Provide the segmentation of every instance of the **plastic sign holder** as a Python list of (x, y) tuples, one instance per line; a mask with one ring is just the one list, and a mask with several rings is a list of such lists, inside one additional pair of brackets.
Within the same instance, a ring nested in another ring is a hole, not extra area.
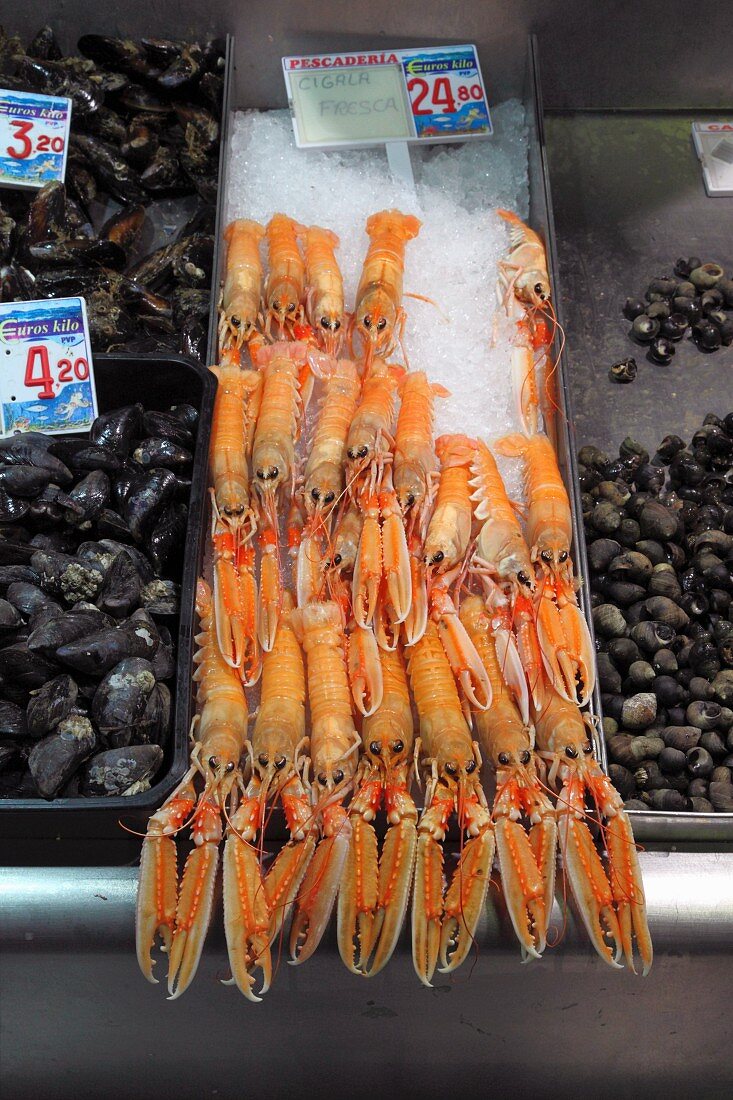
[(491, 135), (492, 125), (485, 90), (475, 45), (451, 46), (374, 52), (308, 55), (282, 58), (282, 64), (297, 147), (309, 149), (355, 148), (384, 143), (393, 175), (414, 187), (408, 144), (460, 141)]
[(695, 121), (692, 125), (693, 144), (702, 165), (704, 181), (708, 197), (733, 196), (733, 120), (723, 121)]
[(41, 431), (48, 434), (88, 431), (97, 414), (97, 402), (85, 301), (77, 296), (72, 298), (16, 302), (0, 304), (0, 416), (3, 435), (31, 431)]
[(297, 146), (303, 148), (355, 147), (399, 141), (431, 143), (489, 136), (493, 130), (476, 48), (472, 45), (455, 46), (362, 53), (325, 54), (282, 58), (282, 64)]
[(0, 88), (0, 186), (38, 188), (51, 181), (64, 181), (68, 148), (72, 104), (69, 98), (14, 91)]

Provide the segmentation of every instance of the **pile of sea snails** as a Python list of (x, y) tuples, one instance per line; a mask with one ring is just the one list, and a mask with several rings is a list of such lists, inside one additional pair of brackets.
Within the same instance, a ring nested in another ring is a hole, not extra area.
[(147, 411), (137, 403), (97, 417), (88, 438), (52, 437), (33, 432), (0, 440), (0, 670), (0, 798), (49, 798), (139, 793), (147, 788), (162, 764), (171, 726), (171, 693), (167, 684), (176, 673), (172, 631), (176, 625), (198, 411), (181, 404), (166, 412)]
[(732, 412), (723, 419), (709, 413), (688, 446), (676, 435), (665, 436), (652, 458), (642, 445), (627, 437), (615, 458), (590, 445), (579, 451), (579, 473), (589, 564), (598, 670), (610, 775), (629, 809), (733, 813), (733, 416)]
[[(669, 365), (675, 353), (675, 344), (688, 334), (699, 350), (709, 353), (733, 342), (733, 279), (727, 277), (722, 266), (714, 262), (704, 263), (694, 256), (687, 259), (679, 258), (674, 267), (674, 274), (654, 277), (648, 285), (643, 299), (627, 298), (622, 313), (632, 323), (629, 335), (635, 343), (648, 348), (647, 357), (654, 364)], [(638, 369), (635, 359), (627, 358), (611, 366), (609, 376), (612, 381), (626, 383), (633, 381)]]

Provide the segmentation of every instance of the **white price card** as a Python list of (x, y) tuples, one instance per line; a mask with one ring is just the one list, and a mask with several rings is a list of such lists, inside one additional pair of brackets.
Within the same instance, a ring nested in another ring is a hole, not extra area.
[(693, 121), (692, 128), (693, 143), (702, 165), (704, 182), (709, 197), (733, 196), (733, 120), (711, 121)]
[(97, 403), (85, 301), (77, 296), (69, 298), (0, 304), (0, 408), (3, 435), (34, 430), (53, 434), (88, 431), (97, 414)]
[(440, 142), (490, 136), (492, 129), (489, 109), (476, 49), (470, 45), (362, 52), (283, 57), (283, 69), (297, 146), (325, 148), (337, 146), (353, 147), (394, 142)]
[(58, 180), (64, 182), (71, 115), (71, 100), (67, 98), (0, 89), (0, 186), (40, 188), (47, 182)]

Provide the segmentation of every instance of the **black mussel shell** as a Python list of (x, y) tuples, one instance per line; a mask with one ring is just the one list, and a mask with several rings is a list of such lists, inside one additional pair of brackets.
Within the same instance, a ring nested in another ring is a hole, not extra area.
[(160, 625), (159, 630), (160, 642), (151, 663), (157, 681), (164, 681), (169, 679), (175, 674), (175, 654), (171, 634), (167, 627)]
[(173, 273), (178, 281), (193, 288), (209, 289), (213, 270), (214, 242), (213, 236), (204, 234), (191, 236), (182, 250), (176, 254), (173, 263)]
[(195, 43), (183, 43), (178, 54), (164, 72), (156, 79), (159, 86), (169, 92), (173, 91), (177, 92), (192, 82), (202, 74), (204, 66), (204, 56), (201, 47)]
[(136, 565), (129, 553), (124, 552), (117, 555), (107, 572), (97, 600), (100, 609), (118, 619), (126, 618), (140, 605), (142, 584)]
[(674, 341), (681, 340), (689, 326), (689, 321), (682, 313), (673, 313), (661, 322), (660, 331), (663, 336)]
[[(193, 444), (193, 436), (191, 431), (182, 416), (176, 415), (172, 412), (168, 413), (152, 411), (144, 413), (143, 420), (143, 426), (148, 437), (170, 440), (182, 447), (191, 448)], [(195, 429), (197, 413), (192, 425)], [(179, 406), (183, 409), (191, 407)]]
[(0, 635), (4, 635), (20, 626), (22, 622), (21, 617), (16, 607), (8, 601), (0, 598)]
[(128, 524), (118, 513), (111, 509), (104, 508), (96, 521), (96, 530), (99, 538), (126, 539), (131, 539), (131, 534)]
[(36, 692), (32, 693), (26, 711), (28, 734), (33, 737), (41, 737), (49, 733), (64, 719), (69, 715), (76, 704), (78, 696), (78, 687), (69, 675), (61, 675), (47, 682)]
[(109, 670), (101, 682), (92, 702), (91, 715), (97, 729), (116, 747), (128, 745), (137, 741), (136, 725), (143, 714), (156, 683), (153, 671), (149, 661), (133, 656), (119, 662)]
[(17, 689), (21, 692), (27, 692), (40, 687), (57, 672), (56, 666), (43, 658), (40, 654), (29, 651), (25, 641), (0, 650), (0, 673), (6, 694), (12, 689)]
[(180, 608), (180, 586), (173, 581), (160, 579), (151, 582), (144, 586), (142, 593), (143, 606), (151, 615), (165, 617), (176, 616)]
[(55, 34), (51, 26), (45, 24), (37, 33), (29, 44), (25, 51), (28, 56), (34, 58), (41, 60), (60, 60), (63, 55), (56, 39)]
[(27, 644), (30, 652), (37, 653), (50, 660), (54, 659), (58, 650), (63, 647), (93, 634), (106, 626), (106, 620), (100, 611), (96, 609), (90, 610), (70, 610), (48, 619), (32, 631)]
[(142, 424), (143, 408), (141, 404), (134, 404), (115, 410), (110, 413), (98, 416), (92, 426), (90, 434), (92, 442), (113, 451), (118, 456), (122, 454), (127, 455), (131, 449), (133, 441), (140, 432)]
[(39, 579), (37, 574), (30, 566), (22, 565), (0, 565), (0, 590), (5, 589), (18, 582), (24, 582), (33, 585), (37, 585)]
[(43, 490), (51, 480), (51, 471), (33, 466), (11, 465), (0, 467), (0, 486), (6, 493), (16, 497), (34, 497)]
[(144, 169), (151, 161), (158, 149), (160, 143), (160, 139), (155, 127), (147, 122), (144, 117), (137, 115), (129, 124), (126, 137), (121, 146), (121, 151), (124, 157), (138, 170)]
[(113, 474), (122, 468), (122, 459), (116, 454), (104, 446), (96, 444), (89, 444), (78, 451), (70, 458), (70, 465), (77, 473), (100, 470)]
[(108, 796), (121, 795), (135, 791), (147, 790), (150, 785), (150, 780), (159, 769), (163, 759), (163, 752), (158, 744), (140, 744), (122, 748), (113, 748), (97, 754), (87, 761), (82, 774), (82, 787), (85, 795), (92, 796), (103, 795)]
[(632, 337), (639, 343), (650, 343), (658, 333), (660, 328), (660, 321), (649, 317), (645, 314), (641, 314), (633, 321), (631, 332)]
[(33, 582), (20, 580), (11, 582), (7, 589), (6, 596), (9, 602), (27, 619), (43, 608), (50, 608), (58, 613), (62, 613), (62, 607), (46, 592)]
[(76, 557), (86, 564), (96, 569), (104, 575), (111, 565), (117, 553), (121, 552), (119, 548), (109, 546), (103, 541), (92, 541), (80, 542), (76, 552)]
[(159, 439), (151, 438), (143, 441), (133, 453), (134, 460), (144, 467), (161, 467), (177, 471), (183, 469), (192, 462), (192, 453), (169, 439)]
[[(94, 174), (101, 186), (107, 190), (123, 204), (139, 205), (145, 203), (146, 197), (138, 175), (114, 146), (98, 138), (77, 132), (72, 134), (71, 146), (83, 154), (90, 169)], [(122, 97), (126, 95), (129, 89), (124, 90)]]
[(620, 383), (627, 383), (631, 382), (635, 379), (638, 369), (635, 359), (630, 357), (612, 365), (609, 370), (609, 378), (613, 381)]
[(154, 579), (155, 574), (148, 557), (136, 546), (122, 543), (110, 538), (101, 539), (98, 545), (105, 552), (115, 557), (121, 553), (126, 553), (131, 557), (143, 582), (147, 583)]
[(100, 570), (73, 556), (42, 551), (36, 551), (31, 558), (31, 565), (39, 574), (41, 587), (53, 595), (61, 596), (69, 603), (73, 603), (80, 599), (94, 600), (102, 583), (103, 575)]
[(148, 629), (130, 619), (120, 627), (107, 627), (61, 647), (56, 651), (56, 658), (62, 664), (91, 676), (101, 676), (121, 661), (133, 657), (152, 657), (157, 649), (158, 637)]
[(157, 682), (149, 698), (144, 712), (137, 724), (138, 734), (138, 740), (142, 743), (152, 743), (163, 747), (166, 743), (169, 735), (171, 714), (171, 695), (169, 689), (163, 684)]
[(201, 363), (205, 361), (208, 334), (206, 328), (200, 320), (188, 318), (181, 326), (179, 352), (184, 355), (188, 356)]
[(673, 342), (666, 337), (660, 335), (653, 340), (648, 354), (649, 359), (655, 363), (665, 365), (669, 364), (675, 352), (675, 348)]
[(136, 541), (142, 542), (157, 517), (173, 499), (176, 487), (176, 478), (174, 473), (168, 469), (152, 468), (142, 481), (133, 487), (124, 503), (124, 516)]
[(140, 236), (146, 216), (145, 207), (141, 205), (137, 205), (124, 208), (110, 217), (100, 230), (100, 237), (111, 242), (121, 249), (126, 256), (130, 255)]
[(55, 484), (65, 487), (71, 485), (74, 479), (70, 469), (54, 454), (52, 449), (53, 437), (43, 440), (38, 434), (30, 439), (31, 433), (27, 433), (23, 438), (15, 436), (0, 441), (0, 463), (11, 465), (31, 466), (46, 470)]
[(89, 719), (81, 715), (71, 714), (58, 725), (55, 732), (44, 738), (33, 747), (28, 760), (29, 768), (38, 788), (39, 793), (46, 799), (53, 799), (78, 768), (94, 751), (97, 741), (93, 728)]
[[(189, 431), (195, 432), (197, 426), (199, 414), (197, 409), (189, 404), (183, 403), (170, 408), (170, 414), (182, 422)], [(157, 435), (165, 435), (158, 430)]]
[(30, 506), (29, 501), (19, 497), (11, 496), (5, 489), (0, 487), (0, 523), (16, 523), (23, 519), (28, 513)]
[(185, 542), (188, 512), (186, 505), (180, 504), (166, 509), (155, 523), (147, 544), (148, 553), (155, 569), (156, 573), (160, 574), (169, 562), (175, 555), (180, 553)]
[(10, 701), (0, 699), (0, 737), (15, 740), (23, 740), (29, 736), (25, 709)]
[(111, 491), (111, 484), (108, 475), (100, 468), (92, 471), (79, 481), (75, 487), (68, 494), (80, 511), (75, 508), (67, 510), (67, 522), (72, 525), (77, 525), (90, 522), (99, 516), (109, 499)]
[(721, 347), (721, 335), (720, 331), (716, 325), (708, 319), (697, 322), (692, 326), (692, 336), (698, 348), (705, 351), (714, 351)]

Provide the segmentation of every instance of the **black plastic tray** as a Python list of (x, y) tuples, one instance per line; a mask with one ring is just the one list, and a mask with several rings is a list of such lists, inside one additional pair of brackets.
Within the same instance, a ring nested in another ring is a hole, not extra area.
[(175, 403), (188, 402), (200, 411), (193, 466), (188, 525), (181, 582), (181, 604), (176, 643), (176, 674), (171, 688), (173, 701), (173, 724), (161, 775), (147, 792), (128, 797), (61, 798), (48, 802), (42, 799), (0, 799), (0, 836), (114, 836), (120, 832), (118, 821), (121, 816), (138, 824), (163, 802), (185, 771), (189, 757), (188, 737), (193, 711), (193, 700), (191, 672), (194, 628), (196, 578), (203, 552), (209, 441), (216, 380), (213, 373), (183, 356), (143, 356), (122, 353), (95, 356), (94, 363), (99, 409), (100, 413), (138, 400), (148, 409), (164, 409)]

